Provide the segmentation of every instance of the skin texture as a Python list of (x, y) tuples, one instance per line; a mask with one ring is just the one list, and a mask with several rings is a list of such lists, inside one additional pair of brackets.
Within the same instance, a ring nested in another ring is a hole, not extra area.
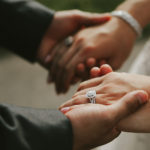
[[(130, 26), (120, 19), (113, 17), (111, 20), (106, 23), (102, 25), (98, 25), (93, 27), (85, 28), (87, 29), (82, 30), (75, 35), (73, 44), (64, 54), (57, 62), (57, 69), (54, 71), (57, 73), (52, 74), (53, 78), (57, 78), (55, 80), (55, 84), (59, 84), (59, 93), (64, 92), (64, 93), (68, 90), (72, 80), (74, 78), (77, 65), (80, 63), (87, 63), (85, 62), (89, 59), (88, 58), (92, 57), (99, 62), (102, 60), (104, 60), (110, 64), (113, 68), (113, 69), (117, 69), (121, 66), (128, 56), (130, 54), (131, 50), (136, 38), (136, 34), (135, 33)], [(61, 79), (59, 78), (61, 75)]]
[[(76, 75), (76, 69), (78, 65), (82, 63), (82, 67), (84, 64), (84, 73), (80, 74), (82, 76), (79, 76), (81, 80), (84, 80), (90, 77), (87, 75), (85, 79), (85, 74), (87, 74), (90, 65), (87, 65), (87, 60), (88, 62), (89, 57), (93, 57), (95, 60), (95, 62), (103, 62), (104, 59), (105, 63), (109, 63), (113, 68), (114, 69), (118, 69), (123, 63), (126, 59), (130, 53), (135, 40), (137, 35), (135, 31), (126, 22), (116, 17), (113, 17), (112, 20), (105, 24), (101, 26), (87, 29), (86, 28), (74, 36), (74, 40), (73, 44), (60, 59), (57, 63), (58, 68), (54, 74), (58, 74), (56, 79), (55, 80), (56, 89), (58, 93), (64, 93), (68, 90), (70, 85), (74, 79)], [(142, 28), (144, 28), (150, 21), (150, 12), (149, 14), (150, 6), (150, 1), (148, 0), (126, 0), (117, 7), (116, 10), (122, 10), (127, 12), (130, 14), (138, 21)], [(95, 66), (99, 67), (100, 66), (96, 63)], [(61, 77), (61, 82), (59, 79), (60, 75)], [(57, 70), (61, 70), (58, 73)], [(59, 89), (57, 88), (59, 85)]]
[[(116, 102), (116, 101), (120, 100), (121, 97), (128, 93), (132, 91), (141, 89), (147, 92), (149, 97), (150, 95), (150, 77), (140, 75), (123, 73), (117, 73), (113, 72), (101, 77), (97, 78), (81, 83), (81, 84), (78, 89), (78, 92), (74, 95), (72, 99), (62, 106), (60, 107), (66, 107), (66, 106), (89, 103), (87, 99), (84, 97), (85, 93), (91, 89), (93, 90), (95, 89), (97, 94), (96, 103), (102, 104), (109, 105)], [(121, 121), (118, 127), (120, 130), (132, 132), (150, 132), (150, 120), (149, 122), (150, 114), (150, 102), (148, 102), (145, 106), (134, 114)]]
[(72, 10), (70, 11), (64, 11), (56, 12), (55, 14), (52, 22), (44, 35), (40, 45), (39, 48), (37, 55), (37, 59), (40, 63), (41, 64), (48, 69), (49, 69), (51, 62), (55, 56), (55, 52), (51, 49), (67, 37), (75, 33), (83, 27), (81, 26), (85, 26), (85, 27), (103, 23), (109, 20), (110, 20), (110, 15), (107, 14), (103, 15), (79, 11), (80, 10)]
[(129, 115), (133, 113), (139, 108), (145, 104), (148, 100), (147, 93), (143, 91), (136, 91), (129, 93), (124, 96), (118, 101), (115, 103), (108, 106), (100, 104), (93, 104), (77, 105), (61, 109), (61, 110), (70, 120), (72, 124), (74, 138), (73, 145), (73, 150), (89, 150), (96, 147), (107, 143), (111, 141), (117, 137), (120, 133), (120, 130), (116, 129), (117, 124), (123, 119), (127, 117)]

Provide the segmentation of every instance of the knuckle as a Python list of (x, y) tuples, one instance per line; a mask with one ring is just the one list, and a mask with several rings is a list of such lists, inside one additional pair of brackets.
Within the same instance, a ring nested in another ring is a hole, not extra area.
[(75, 43), (78, 44), (82, 43), (83, 42), (85, 38), (81, 36), (77, 36), (76, 39)]
[(110, 80), (114, 80), (119, 77), (117, 76), (120, 75), (116, 72), (112, 72), (110, 73), (105, 75), (105, 79), (107, 80), (112, 79)]
[(112, 72), (108, 74), (106, 76), (110, 77), (108, 76), (112, 77), (115, 77), (117, 73), (116, 72)]
[(103, 92), (108, 90), (110, 87), (107, 83), (106, 85), (102, 86), (102, 89), (101, 87), (100, 92), (102, 92), (103, 90)]
[(84, 55), (88, 56), (91, 56), (92, 53), (94, 56), (93, 51), (95, 50), (95, 46), (91, 44), (90, 45), (86, 45), (83, 49), (81, 53), (81, 56), (86, 56)]
[(91, 45), (87, 45), (85, 48), (85, 52), (89, 53), (90, 52), (94, 50), (95, 49), (94, 45), (90, 44)]
[(73, 99), (73, 104), (76, 105), (80, 104), (80, 96), (79, 95), (77, 96)]
[(101, 28), (101, 33), (100, 31), (98, 35), (101, 37), (103, 37), (103, 42), (107, 42), (106, 43), (108, 42), (104, 40), (106, 39), (109, 40), (113, 40), (110, 38), (110, 34), (108, 30), (104, 28)]
[(82, 83), (80, 83), (78, 90), (79, 91), (83, 90), (84, 88), (84, 84), (85, 86), (84, 82)]

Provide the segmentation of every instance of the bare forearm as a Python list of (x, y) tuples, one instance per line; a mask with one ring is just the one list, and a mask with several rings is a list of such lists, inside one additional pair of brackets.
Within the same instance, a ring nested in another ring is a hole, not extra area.
[(149, 23), (150, 23), (150, 0), (126, 0), (126, 1), (121, 4), (121, 5), (117, 7), (117, 10), (123, 10), (129, 12), (140, 24), (143, 28)]

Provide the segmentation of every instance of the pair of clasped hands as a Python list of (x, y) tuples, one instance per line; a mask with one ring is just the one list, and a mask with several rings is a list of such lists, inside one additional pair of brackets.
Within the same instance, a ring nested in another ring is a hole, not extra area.
[[(85, 80), (90, 78), (91, 76), (96, 78), (81, 83), (78, 90), (72, 98), (72, 99), (67, 102), (60, 107), (60, 110), (68, 117), (72, 124), (73, 132), (73, 150), (87, 150), (107, 143), (111, 141), (119, 135), (121, 131), (138, 132), (150, 132), (150, 112), (149, 107), (150, 81), (149, 77), (129, 74), (112, 72), (112, 69), (118, 69), (122, 64), (129, 54), (136, 39), (136, 34), (125, 22), (118, 18), (112, 17), (108, 14), (93, 14), (76, 10), (74, 11), (70, 11), (56, 12), (53, 21), (43, 37), (37, 56), (38, 62), (50, 71), (48, 81), (55, 83), (57, 93), (64, 93), (68, 90), (70, 85), (77, 82), (79, 80)], [(95, 90), (97, 94), (96, 97), (96, 104), (89, 104), (89, 102), (85, 95), (88, 90)], [(69, 35), (73, 36), (73, 43), (69, 46), (65, 44), (65, 40)], [(109, 65), (103, 65), (99, 68), (90, 69), (94, 66), (98, 66), (105, 63), (111, 64), (112, 68)], [(91, 74), (89, 73), (91, 69)]]
[[(73, 150), (88, 150), (107, 143), (118, 137), (121, 131), (139, 133), (150, 133), (150, 103), (149, 99), (150, 93), (150, 77), (140, 75), (123, 73), (119, 73), (113, 72), (111, 67), (108, 65), (103, 65), (99, 68), (94, 67), (91, 72), (91, 76), (93, 73), (96, 78), (91, 79), (81, 83), (77, 91), (71, 99), (59, 107), (60, 111), (66, 115), (71, 121), (73, 127), (74, 139), (74, 146)], [(91, 90), (95, 90), (97, 94), (96, 97), (96, 104), (90, 104), (89, 99), (84, 95)]]
[[(129, 54), (134, 43), (136, 39), (136, 35), (132, 28), (119, 18), (113, 17), (108, 13), (100, 14), (84, 12), (77, 10), (70, 11), (64, 11), (56, 12), (54, 16), (53, 20), (51, 24), (48, 28), (43, 38), (39, 48), (37, 56), (38, 60), (43, 66), (47, 68), (49, 72), (48, 81), (55, 83), (57, 93), (66, 93), (70, 86), (70, 85), (75, 83), (79, 80), (84, 80), (89, 79), (89, 70), (94, 66), (99, 66), (99, 64), (107, 63), (111, 65), (114, 69), (118, 69), (122, 64)], [(65, 39), (69, 36), (73, 36), (73, 41), (72, 45), (68, 46), (65, 43)]]

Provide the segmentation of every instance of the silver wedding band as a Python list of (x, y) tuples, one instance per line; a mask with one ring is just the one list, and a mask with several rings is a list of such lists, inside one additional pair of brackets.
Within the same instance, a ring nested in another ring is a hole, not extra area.
[(68, 36), (70, 37), (66, 38), (65, 43), (66, 46), (68, 47), (72, 45), (74, 40), (72, 36)]
[(90, 103), (95, 104), (96, 102), (96, 91), (95, 90), (91, 90), (86, 93), (86, 98), (88, 98), (90, 102)]

